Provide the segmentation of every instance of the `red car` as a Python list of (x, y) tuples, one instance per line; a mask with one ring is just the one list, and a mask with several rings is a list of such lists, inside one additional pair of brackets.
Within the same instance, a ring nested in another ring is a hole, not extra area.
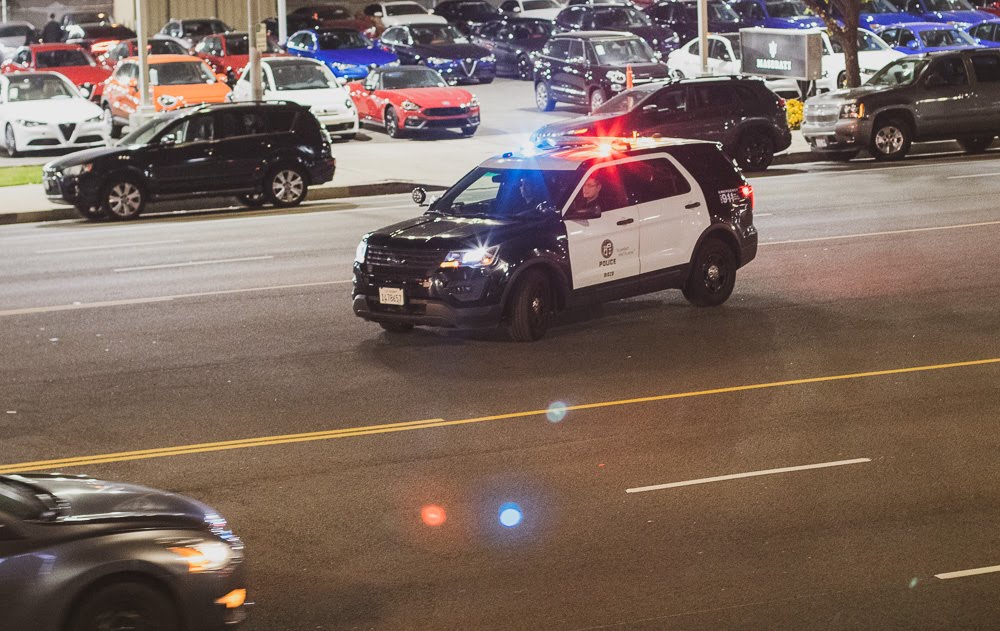
[(134, 31), (122, 25), (101, 23), (99, 24), (80, 24), (67, 27), (64, 33), (63, 42), (70, 44), (77, 44), (86, 48), (96, 57), (104, 54), (120, 41), (138, 37)]
[[(206, 61), (217, 74), (226, 74), (230, 81), (235, 81), (249, 62), (249, 42), (247, 32), (231, 32), (222, 34), (215, 34), (207, 36), (198, 43), (194, 50), (196, 55)], [(267, 50), (263, 56), (268, 57), (273, 56), (273, 49), (269, 42)]]
[(102, 94), (104, 81), (112, 74), (109, 69), (98, 64), (91, 54), (78, 45), (64, 44), (35, 44), (19, 48), (11, 58), (0, 67), (0, 72), (5, 74), (31, 70), (52, 71), (62, 74), (79, 87), (91, 87), (91, 99), (95, 100)]
[(412, 132), (426, 129), (459, 128), (465, 136), (472, 136), (480, 124), (480, 108), (477, 98), (465, 89), (449, 86), (437, 71), (423, 66), (388, 66), (373, 69), (363, 81), (349, 83), (348, 87), (361, 121), (383, 125), (388, 135), (394, 138), (400, 137)]

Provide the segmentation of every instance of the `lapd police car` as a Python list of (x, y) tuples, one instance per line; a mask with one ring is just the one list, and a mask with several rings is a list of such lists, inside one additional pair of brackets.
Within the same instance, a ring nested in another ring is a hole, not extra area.
[[(630, 139), (582, 138), (571, 140), (558, 139), (524, 151), (490, 158), (431, 203), (423, 215), (370, 233), (358, 245), (354, 267), (353, 308), (356, 315), (395, 332), (409, 331), (416, 325), (459, 327), (489, 327), (504, 323), (514, 341), (540, 340), (554, 311), (678, 287), (694, 306), (717, 306), (726, 301), (733, 290), (738, 269), (755, 258), (759, 236), (753, 224), (753, 190), (735, 165), (716, 144), (702, 141), (646, 138)], [(427, 195), (418, 188), (413, 197), (421, 204)]]

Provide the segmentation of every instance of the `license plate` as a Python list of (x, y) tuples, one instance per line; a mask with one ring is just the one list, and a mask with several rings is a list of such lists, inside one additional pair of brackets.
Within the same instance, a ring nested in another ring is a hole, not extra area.
[(381, 304), (403, 306), (404, 304), (404, 291), (400, 288), (379, 288), (379, 299)]

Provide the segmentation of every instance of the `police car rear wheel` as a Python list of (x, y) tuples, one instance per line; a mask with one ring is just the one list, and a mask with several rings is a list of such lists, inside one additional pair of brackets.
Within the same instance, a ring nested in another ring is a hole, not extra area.
[(508, 332), (512, 340), (516, 342), (527, 342), (536, 341), (542, 338), (547, 330), (550, 316), (553, 309), (552, 298), (552, 290), (549, 280), (544, 274), (537, 272), (529, 272), (515, 287), (509, 308), (508, 319)]
[(728, 299), (734, 289), (737, 266), (735, 253), (727, 243), (715, 238), (708, 238), (701, 246), (696, 254), (688, 280), (683, 289), (684, 297), (695, 306), (706, 307), (721, 305)]

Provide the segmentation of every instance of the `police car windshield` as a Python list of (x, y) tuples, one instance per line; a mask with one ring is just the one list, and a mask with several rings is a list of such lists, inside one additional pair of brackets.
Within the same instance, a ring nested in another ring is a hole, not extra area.
[(479, 167), (468, 174), (435, 203), (431, 210), (446, 215), (462, 217), (476, 217), (502, 219), (518, 217), (525, 218), (541, 216), (543, 202), (559, 209), (563, 206), (578, 178), (576, 171), (546, 171), (534, 169), (490, 169)]

